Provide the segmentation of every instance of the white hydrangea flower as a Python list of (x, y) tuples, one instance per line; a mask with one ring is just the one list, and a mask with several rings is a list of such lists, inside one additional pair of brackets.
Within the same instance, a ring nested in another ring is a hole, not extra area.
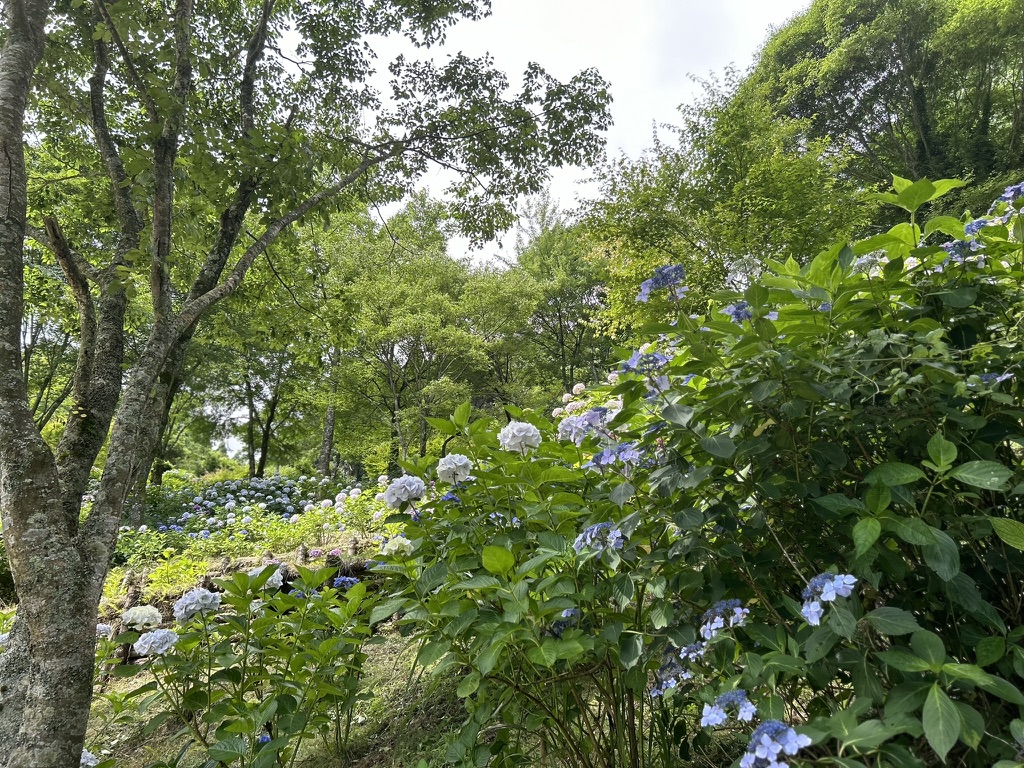
[(135, 652), (141, 656), (166, 655), (177, 642), (179, 638), (175, 630), (165, 629), (157, 629), (142, 635), (134, 645)]
[(148, 531), (148, 526), (144, 524), (139, 526), (138, 531), (138, 532), (143, 533), (144, 533)]
[(162, 621), (162, 617), (159, 611), (156, 607), (148, 605), (131, 607), (123, 614), (122, 621), (126, 627), (138, 630), (142, 630), (148, 627), (153, 627), (159, 625)]
[(385, 492), (378, 492), (375, 496), (375, 501), (379, 503), (384, 503), (386, 498)]
[(80, 768), (93, 768), (98, 765), (100, 761), (99, 758), (86, 749), (83, 749), (80, 760)]
[(437, 466), (437, 472), (438, 478), (444, 482), (451, 484), (462, 482), (466, 480), (470, 475), (472, 468), (472, 463), (470, 459), (464, 455), (460, 454), (448, 454), (440, 459)]
[(216, 611), (221, 605), (221, 595), (202, 588), (196, 588), (184, 594), (175, 604), (173, 609), (174, 617), (178, 622), (185, 622), (195, 614)]
[(354, 499), (359, 497), (362, 492), (360, 488), (355, 488), (349, 491), (349, 496)]
[(584, 401), (574, 401), (567, 404), (564, 410), (566, 414), (571, 414), (587, 409), (587, 403)]
[(382, 474), (377, 478), (377, 482), (379, 485), (386, 486), (390, 483), (390, 477), (386, 474)]
[(564, 413), (564, 408), (559, 407), (554, 409), (551, 413), (552, 418), (557, 418), (561, 417)]
[(403, 536), (399, 535), (387, 541), (382, 548), (383, 555), (394, 555), (401, 552), (408, 556), (412, 555), (414, 550), (414, 546), (412, 542)]
[(620, 376), (618, 372), (613, 371), (608, 374), (607, 378), (607, 382), (611, 385), (615, 385), (618, 381)]
[(4, 649), (9, 645), (10, 633), (0, 633), (0, 650)]
[(320, 503), (321, 508), (326, 509), (333, 507), (334, 501), (330, 499), (323, 499)]
[(501, 430), (498, 435), (499, 444), (505, 450), (526, 454), (530, 449), (537, 448), (540, 444), (542, 439), (539, 430), (530, 423), (518, 421), (512, 421)]
[(562, 397), (562, 401), (564, 405), (570, 402), (573, 398), (572, 394), (568, 393), (564, 393)]
[(576, 383), (572, 389), (572, 394), (577, 396), (582, 394), (586, 389), (585, 384), (581, 383)]
[(426, 491), (426, 486), (422, 479), (414, 476), (404, 475), (392, 482), (386, 490), (384, 502), (389, 508), (398, 509), (403, 502), (413, 501), (422, 497)]
[(104, 637), (110, 640), (113, 636), (113, 628), (111, 625), (103, 623), (98, 623), (96, 626), (96, 637)]
[[(277, 565), (276, 569), (270, 576), (265, 583), (264, 588), (268, 590), (279, 589), (283, 584), (284, 572), (281, 566)], [(254, 578), (260, 575), (268, 566), (258, 566), (246, 572), (250, 578)]]
[(336, 495), (335, 500), (337, 502), (344, 502), (348, 498), (348, 494), (344, 491), (341, 491)]

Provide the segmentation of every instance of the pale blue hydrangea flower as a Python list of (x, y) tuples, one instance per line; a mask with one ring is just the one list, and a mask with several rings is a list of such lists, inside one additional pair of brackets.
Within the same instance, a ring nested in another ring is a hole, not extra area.
[(768, 720), (759, 725), (753, 733), (745, 753), (740, 761), (740, 768), (788, 768), (788, 763), (781, 759), (783, 755), (795, 756), (801, 748), (810, 745), (811, 739), (804, 735), (799, 734), (791, 727), (777, 720)]

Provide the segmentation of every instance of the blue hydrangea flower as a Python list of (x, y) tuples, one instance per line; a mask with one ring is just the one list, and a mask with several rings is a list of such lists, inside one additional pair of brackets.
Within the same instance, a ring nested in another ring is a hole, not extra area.
[(992, 209), (1000, 202), (1011, 204), (1024, 195), (1024, 181), (1015, 185), (1011, 185), (1005, 188), (1004, 192), (993, 204)]
[(1007, 372), (1001, 373), (1003, 374), (989, 373), (978, 374), (978, 376), (982, 383), (991, 385), (1000, 383), (1003, 381), (1014, 378), (1014, 374)]
[(673, 288), (672, 295), (676, 298), (681, 298), (688, 289), (680, 284), (685, 278), (685, 268), (680, 264), (657, 267), (651, 278), (642, 282), (640, 287), (640, 291), (636, 298), (637, 302), (647, 302), (652, 291), (668, 288)]
[(729, 314), (734, 323), (741, 324), (746, 320), (752, 319), (753, 314), (747, 301), (740, 301), (735, 304), (729, 305), (719, 312)]
[(753, 733), (745, 753), (740, 761), (740, 768), (788, 768), (788, 764), (779, 758), (783, 755), (794, 756), (802, 748), (810, 745), (811, 739), (804, 735), (799, 734), (791, 727), (777, 720), (769, 720), (760, 724)]
[(711, 607), (703, 616), (703, 623), (700, 629), (700, 635), (707, 640), (715, 639), (720, 630), (724, 628), (727, 620), (730, 627), (742, 626), (749, 613), (749, 609), (743, 608), (739, 599), (730, 599), (720, 601)]
[(631, 372), (646, 375), (653, 373), (657, 371), (669, 362), (669, 358), (663, 354), (656, 352), (643, 353), (637, 350), (628, 360), (622, 363), (622, 369), (627, 372)]
[(809, 582), (802, 595), (804, 603), (800, 612), (811, 626), (819, 626), (824, 611), (822, 603), (833, 602), (839, 597), (846, 597), (850, 596), (857, 581), (856, 577), (848, 574), (835, 574), (825, 573), (813, 577)]
[(456, 504), (461, 504), (461, 499), (452, 491), (447, 491), (440, 499), (440, 501), (445, 502), (450, 502)]
[(334, 589), (342, 589), (346, 590), (354, 586), (359, 583), (359, 579), (355, 577), (345, 576), (335, 577), (333, 584)]
[(823, 302), (818, 307), (817, 311), (825, 313), (830, 313), (832, 310), (832, 304), (829, 302)]
[(612, 522), (603, 522), (589, 526), (579, 535), (574, 543), (574, 550), (579, 553), (586, 549), (590, 549), (596, 552), (600, 552), (606, 549), (622, 550), (625, 538), (620, 529), (614, 528)]
[(267, 734), (263, 733), (265, 734), (261, 734), (257, 740), (257, 745), (263, 745), (268, 743), (271, 741), (271, 737)]

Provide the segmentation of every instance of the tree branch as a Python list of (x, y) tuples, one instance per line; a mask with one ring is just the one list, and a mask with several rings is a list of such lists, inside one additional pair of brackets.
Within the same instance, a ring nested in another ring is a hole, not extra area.
[[(69, 258), (73, 261), (77, 269), (90, 281), (98, 285), (102, 283), (102, 273), (91, 264), (78, 252), (70, 248), (65, 240), (63, 245)], [(38, 243), (52, 252), (57, 251), (47, 230), (27, 224), (25, 228), (26, 234)]]
[(133, 59), (124, 41), (120, 35), (107, 8), (107, 0), (95, 0), (94, 5), (100, 17), (110, 33), (111, 37), (121, 56), (130, 83), (137, 93), (150, 120), (156, 123), (159, 118), (159, 113), (155, 102), (149, 94), (144, 82), (135, 66)]

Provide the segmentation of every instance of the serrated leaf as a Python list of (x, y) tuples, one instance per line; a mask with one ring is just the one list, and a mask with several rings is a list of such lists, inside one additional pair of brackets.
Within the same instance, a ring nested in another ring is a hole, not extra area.
[(990, 490), (1002, 490), (1013, 474), (1012, 470), (997, 462), (985, 461), (972, 461), (955, 467), (949, 472), (950, 476), (964, 483), (972, 486)]
[(905, 610), (893, 607), (882, 607), (873, 610), (864, 617), (874, 628), (883, 634), (890, 635), (898, 635), (907, 634), (921, 629), (913, 615)]
[(208, 749), (208, 755), (210, 759), (228, 764), (244, 757), (248, 752), (248, 746), (243, 738), (239, 737), (232, 737), (218, 742), (212, 745)]
[(924, 704), (922, 715), (922, 723), (927, 741), (944, 763), (947, 754), (959, 737), (961, 729), (961, 720), (957, 708), (941, 688), (936, 683), (930, 690)]
[(635, 633), (625, 633), (619, 637), (619, 655), (620, 661), (625, 669), (629, 669), (636, 665), (642, 655), (643, 647), (643, 636)]
[(998, 537), (1005, 543), (1019, 550), (1024, 550), (1024, 524), (1016, 521), (1005, 518), (996, 518), (990, 517), (989, 520)]
[(533, 663), (545, 667), (552, 667), (558, 658), (557, 646), (551, 638), (545, 638), (541, 645), (532, 647), (527, 651), (527, 658)]
[(951, 581), (960, 571), (960, 557), (959, 550), (953, 539), (943, 532), (933, 528), (932, 531), (935, 538), (934, 544), (926, 544), (921, 546), (921, 553), (929, 567), (944, 581)]

